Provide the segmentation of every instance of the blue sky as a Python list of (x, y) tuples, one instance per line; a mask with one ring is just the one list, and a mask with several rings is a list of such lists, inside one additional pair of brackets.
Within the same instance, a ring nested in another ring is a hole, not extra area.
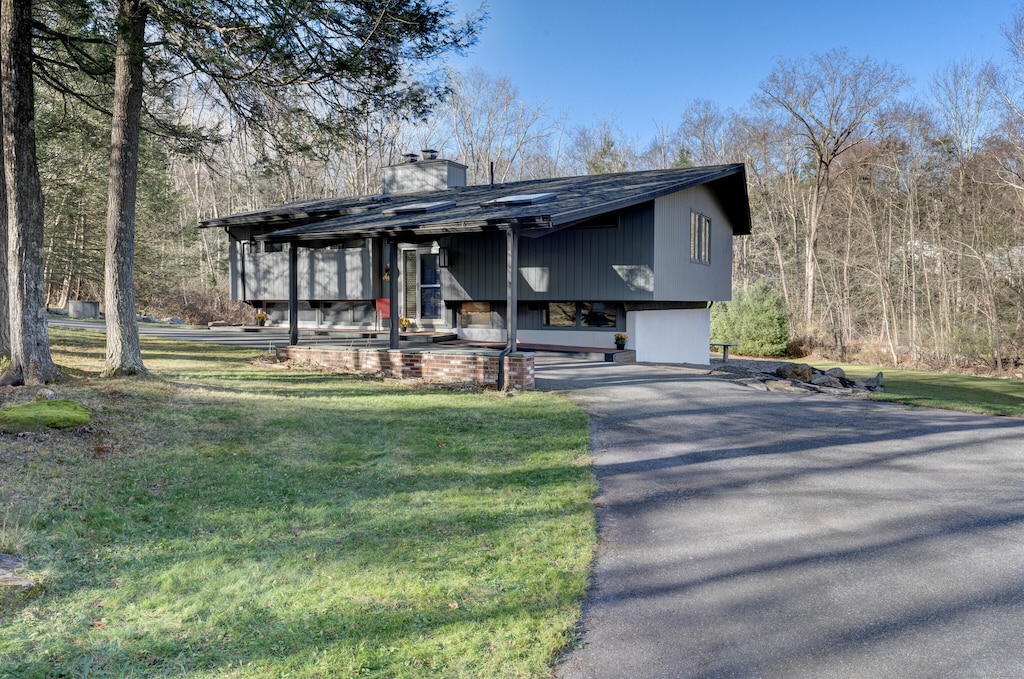
[[(854, 58), (867, 57), (899, 66), (913, 81), (912, 94), (924, 99), (934, 72), (950, 62), (966, 59), (1004, 61), (1007, 53), (1003, 30), (1023, 0), (844, 0), (716, 0), (634, 1), (580, 0), (490, 0), (490, 17), (479, 41), (466, 56), (452, 59), (456, 69), (478, 68), (493, 76), (507, 75), (517, 87), (522, 98), (531, 103), (545, 103), (553, 117), (565, 112), (573, 125), (591, 125), (603, 120), (615, 121), (627, 135), (645, 143), (655, 136), (658, 124), (674, 129), (686, 105), (696, 99), (712, 99), (724, 109), (742, 109), (771, 71), (777, 57), (796, 59), (845, 47)], [(454, 0), (453, 5), (461, 12), (480, 6), (478, 0)]]

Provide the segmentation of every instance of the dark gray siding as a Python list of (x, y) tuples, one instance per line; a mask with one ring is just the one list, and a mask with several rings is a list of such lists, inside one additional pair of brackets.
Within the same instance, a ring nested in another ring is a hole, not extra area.
[(506, 278), (506, 237), (504, 233), (484, 233), (440, 239), (439, 246), (448, 248), (450, 266), (442, 271), (442, 295), (446, 302), (506, 300), (507, 283)]
[[(609, 216), (608, 226), (568, 229), (538, 238), (521, 238), (519, 256), (519, 296), (521, 301), (559, 301), (582, 300), (609, 301), (640, 301), (653, 299), (654, 227), (653, 203)], [(505, 235), (500, 233), (449, 238), (440, 243), (449, 249), (451, 264), (443, 276), (444, 296), (447, 302), (475, 300), (503, 300), (506, 296), (505, 259)]]
[[(655, 215), (657, 290), (655, 300), (666, 301), (730, 300), (731, 296), (733, 229), (714, 192), (705, 186), (699, 186), (686, 191), (659, 198), (656, 203)], [(691, 210), (695, 210), (711, 219), (710, 265), (690, 262), (690, 224)]]
[[(298, 254), (298, 298), (302, 300), (366, 300), (375, 298), (371, 262), (371, 247), (361, 248), (312, 250), (300, 248)], [(288, 300), (288, 252), (270, 253), (248, 253), (239, 258), (235, 253), (232, 259), (232, 298), (248, 300)], [(241, 286), (243, 278), (245, 283), (244, 293)]]

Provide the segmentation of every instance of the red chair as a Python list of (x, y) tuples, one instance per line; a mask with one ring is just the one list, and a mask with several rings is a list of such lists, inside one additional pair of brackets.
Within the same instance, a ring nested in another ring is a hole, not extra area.
[(377, 330), (380, 331), (383, 329), (382, 320), (386, 318), (390, 319), (390, 298), (376, 298), (375, 303), (376, 310)]

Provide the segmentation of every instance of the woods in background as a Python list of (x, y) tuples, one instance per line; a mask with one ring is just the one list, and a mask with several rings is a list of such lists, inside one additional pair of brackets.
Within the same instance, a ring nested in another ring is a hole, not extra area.
[[(497, 181), (735, 162), (746, 163), (754, 222), (753, 235), (736, 241), (736, 286), (770, 285), (791, 314), (792, 346), (845, 359), (857, 357), (896, 364), (1004, 370), (1024, 363), (1024, 12), (1016, 13), (1005, 33), (1013, 58), (1003, 69), (969, 61), (947, 64), (934, 74), (927, 99), (913, 99), (899, 67), (840, 50), (767, 66), (764, 80), (742, 111), (727, 110), (699, 97), (650, 140), (631, 139), (611, 120), (579, 128), (541, 104), (526, 101), (507, 78), (470, 70), (458, 73), (413, 67), (419, 57), (411, 51), (403, 70), (389, 74), (391, 88), (339, 87), (326, 97), (297, 82), (245, 86), (245, 72), (219, 84), (199, 67), (166, 71), (174, 51), (152, 50), (145, 59), (152, 86), (144, 94), (144, 109), (157, 114), (140, 130), (134, 284), (137, 309), (205, 321), (227, 313), (227, 246), (224, 234), (196, 228), (197, 221), (300, 199), (379, 192), (379, 168), (400, 161), (401, 154), (429, 147), (467, 166), (470, 183)], [(36, 79), (36, 127), (45, 206), (46, 302), (61, 307), (70, 299), (103, 299), (110, 137), (109, 113), (62, 91), (47, 79)], [(473, 38), (472, 25), (455, 22), (435, 58)], [(396, 107), (387, 92), (409, 96)], [(172, 2), (153, 5), (171, 12)]]

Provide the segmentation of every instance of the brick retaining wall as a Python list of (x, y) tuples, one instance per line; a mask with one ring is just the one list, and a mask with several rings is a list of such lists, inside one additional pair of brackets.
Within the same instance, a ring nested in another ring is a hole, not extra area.
[[(497, 385), (499, 351), (478, 350), (472, 351), (449, 349), (409, 349), (399, 350), (347, 347), (343, 348), (291, 346), (278, 348), (278, 357), (319, 365), (357, 374), (374, 375), (399, 379), (420, 379), (433, 383), (460, 383), (469, 382), (484, 385)], [(505, 359), (505, 376), (506, 388), (528, 390), (535, 389), (534, 353), (523, 352), (508, 355)]]

